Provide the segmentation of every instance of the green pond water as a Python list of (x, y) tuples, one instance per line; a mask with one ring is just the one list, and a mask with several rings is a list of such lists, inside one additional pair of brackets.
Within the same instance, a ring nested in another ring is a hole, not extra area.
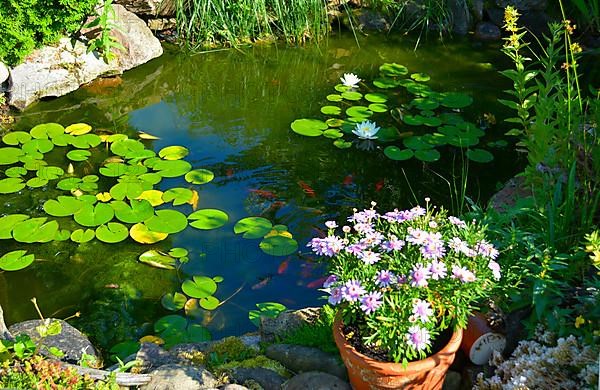
[[(409, 207), (429, 195), (435, 203), (451, 206), (449, 182), (459, 178), (463, 156), (459, 148), (441, 147), (442, 160), (428, 164), (415, 160), (391, 161), (380, 150), (336, 149), (327, 137), (305, 138), (290, 131), (290, 123), (297, 118), (324, 117), (318, 112), (344, 72), (354, 72), (367, 81), (377, 76), (379, 65), (390, 61), (406, 65), (410, 72), (423, 72), (431, 75), (430, 85), (437, 90), (467, 92), (475, 102), (464, 110), (464, 118), (476, 122), (486, 113), (494, 113), (498, 123), (489, 128), (483, 142), (503, 139), (502, 110), (496, 100), (507, 84), (496, 71), (508, 66), (495, 46), (482, 46), (468, 41), (430, 42), (413, 51), (413, 42), (397, 38), (375, 37), (361, 38), (359, 48), (351, 36), (332, 38), (321, 45), (295, 48), (272, 46), (189, 55), (167, 47), (164, 56), (127, 73), (116, 81), (95, 83), (63, 97), (38, 103), (19, 115), (12, 129), (25, 131), (42, 122), (74, 123), (87, 122), (97, 129), (105, 129), (134, 136), (140, 130), (161, 138), (144, 143), (156, 151), (168, 145), (183, 145), (191, 151), (186, 159), (196, 168), (206, 168), (216, 173), (214, 181), (199, 187), (199, 208), (217, 208), (229, 213), (229, 222), (220, 229), (205, 231), (189, 228), (155, 245), (141, 245), (129, 239), (119, 244), (57, 242), (46, 244), (22, 244), (3, 239), (0, 253), (26, 248), (38, 259), (25, 270), (0, 273), (0, 300), (9, 324), (37, 317), (29, 300), (35, 296), (46, 316), (66, 317), (80, 310), (83, 316), (75, 323), (89, 333), (105, 348), (124, 339), (151, 333), (152, 323), (168, 312), (159, 305), (162, 295), (180, 290), (181, 281), (194, 275), (223, 276), (215, 296), (228, 302), (195, 320), (209, 328), (214, 337), (254, 330), (247, 314), (258, 302), (276, 301), (293, 309), (321, 303), (319, 287), (326, 265), (317, 263), (305, 246), (329, 218), (341, 221), (355, 207), (365, 207), (374, 199), (382, 208)], [(264, 216), (275, 223), (287, 225), (299, 244), (300, 253), (282, 257), (268, 256), (259, 249), (258, 240), (247, 240), (233, 233), (233, 223), (247, 216)], [(490, 164), (469, 163), (468, 195), (477, 201), (486, 201), (499, 185), (518, 171), (519, 161), (509, 147), (491, 150), (496, 158)], [(0, 196), (0, 215), (12, 213), (39, 214), (49, 190), (43, 188)], [(190, 261), (176, 271), (153, 268), (137, 261), (137, 257), (147, 249), (167, 249), (180, 246), (190, 250)], [(163, 180), (160, 188), (189, 187), (182, 177)], [(90, 164), (85, 173), (93, 173), (98, 169)]]

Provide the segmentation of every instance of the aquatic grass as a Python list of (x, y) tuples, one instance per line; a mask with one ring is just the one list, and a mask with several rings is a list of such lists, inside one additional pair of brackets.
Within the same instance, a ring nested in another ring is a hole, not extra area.
[(300, 43), (310, 39), (317, 40), (325, 36), (328, 30), (327, 3), (323, 0), (238, 0), (234, 1), (212, 0), (177, 0), (177, 18), (180, 37), (191, 47), (213, 47), (220, 44), (234, 46), (262, 39), (281, 38), (290, 43)]

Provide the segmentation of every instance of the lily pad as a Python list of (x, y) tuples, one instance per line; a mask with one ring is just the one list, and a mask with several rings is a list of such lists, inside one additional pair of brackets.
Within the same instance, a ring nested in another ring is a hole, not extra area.
[(91, 152), (87, 150), (73, 150), (69, 152), (66, 155), (69, 160), (76, 161), (76, 162), (85, 161), (91, 156)]
[(7, 145), (12, 145), (10, 146), (16, 145), (23, 144), (29, 141), (32, 137), (29, 133), (21, 131), (14, 131), (6, 134), (2, 137), (2, 142), (6, 144)]
[(89, 125), (84, 123), (75, 123), (77, 124), (72, 124), (68, 126), (64, 129), (64, 132), (70, 134), (74, 136), (83, 135), (89, 133), (92, 129), (93, 128)]
[(74, 215), (74, 220), (82, 226), (89, 227), (94, 227), (102, 225), (107, 223), (113, 219), (114, 215), (114, 210), (109, 204), (99, 203), (94, 206), (90, 204), (86, 204), (81, 207)]
[(389, 146), (384, 149), (384, 154), (389, 158), (393, 160), (401, 161), (410, 159), (414, 156), (414, 152), (410, 149), (401, 149), (396, 146)]
[(4, 147), (0, 149), (0, 165), (10, 165), (19, 162), (19, 158), (26, 153), (21, 149), (13, 147)]
[[(337, 118), (330, 118), (326, 120), (326, 123), (329, 127), (334, 128), (341, 127), (345, 122), (344, 120)], [(327, 131), (326, 129), (325, 131)]]
[(186, 296), (180, 293), (176, 292), (174, 293), (168, 293), (164, 295), (161, 299), (161, 303), (164, 308), (168, 310), (175, 311), (183, 309), (187, 300)]
[(143, 263), (157, 268), (166, 269), (175, 269), (176, 261), (173, 257), (163, 254), (158, 251), (154, 250), (148, 250), (139, 256), (138, 260)]
[(23, 176), (27, 174), (29, 172), (24, 167), (17, 166), (9, 168), (4, 172), (7, 177), (14, 178), (18, 178)]
[(217, 285), (213, 279), (205, 276), (194, 276), (192, 280), (185, 280), (182, 284), (182, 291), (187, 295), (193, 298), (199, 298), (197, 299), (205, 298), (211, 296), (215, 293), (217, 289)]
[(136, 242), (144, 244), (151, 244), (159, 242), (167, 238), (169, 234), (165, 233), (151, 231), (145, 224), (141, 223), (137, 223), (131, 227), (129, 234)]
[(385, 63), (379, 67), (379, 70), (383, 75), (392, 77), (401, 76), (408, 74), (408, 70), (405, 66), (395, 63)]
[(208, 296), (210, 297), (203, 298), (199, 300), (199, 304), (203, 309), (208, 310), (213, 310), (219, 307), (220, 303), (220, 302), (217, 298), (213, 296)]
[(263, 237), (270, 232), (273, 226), (271, 222), (268, 219), (260, 217), (249, 217), (239, 220), (234, 226), (234, 231), (237, 235), (243, 233), (243, 238), (250, 239), (254, 239)]
[(405, 124), (413, 126), (418, 126), (423, 125), (423, 119), (425, 118), (419, 115), (414, 116), (412, 115), (403, 115), (402, 120)]
[(99, 226), (96, 230), (95, 234), (97, 239), (103, 242), (109, 243), (113, 243), (120, 242), (124, 240), (129, 236), (129, 232), (127, 227), (121, 223), (113, 222), (109, 222), (108, 224)]
[(51, 199), (45, 202), (43, 206), (45, 212), (51, 216), (60, 217), (70, 216), (74, 214), (80, 210), (84, 205), (80, 200), (72, 196), (60, 196), (56, 199)]
[(467, 150), (466, 154), (469, 159), (475, 162), (484, 163), (491, 162), (494, 158), (493, 154), (488, 151), (482, 149), (476, 148), (475, 149), (471, 149)]
[(187, 188), (171, 188), (163, 193), (162, 200), (167, 203), (172, 202), (174, 206), (176, 206), (185, 204), (189, 203), (192, 199), (194, 195), (193, 191)]
[(345, 91), (347, 92), (343, 92), (341, 95), (344, 99), (352, 101), (357, 101), (361, 99), (363, 95), (361, 93), (354, 91)]
[(387, 95), (386, 95), (382, 93), (369, 93), (364, 96), (366, 100), (372, 103), (377, 103), (382, 104), (380, 103), (385, 103), (388, 99)]
[(412, 73), (410, 77), (414, 80), (420, 82), (426, 82), (430, 80), (430, 76), (424, 73)]
[(369, 110), (367, 107), (363, 106), (351, 106), (353, 107), (349, 107), (346, 111), (346, 114), (350, 117), (363, 118), (367, 118), (373, 115), (373, 111)]
[(285, 256), (289, 255), (293, 253), (298, 249), (298, 245), (297, 241), (292, 238), (280, 235), (276, 235), (263, 239), (259, 245), (260, 249), (267, 254), (274, 256)]
[(333, 143), (335, 147), (336, 147), (340, 149), (346, 149), (351, 147), (352, 146), (352, 142), (343, 140), (344, 139), (336, 139)]
[(337, 139), (343, 137), (343, 133), (338, 130), (334, 129), (328, 129), (323, 132), (323, 136), (327, 138), (333, 139)]
[(405, 138), (403, 141), (404, 146), (411, 149), (416, 150), (423, 150), (432, 149), (434, 146), (424, 140), (423, 137), (419, 136), (410, 136), (412, 137)]
[(36, 177), (29, 179), (26, 183), (27, 186), (31, 188), (39, 188), (44, 186), (48, 184), (48, 180), (42, 178)]
[(173, 248), (167, 253), (171, 256), (177, 258), (182, 258), (188, 256), (189, 253), (187, 249), (183, 248)]
[(399, 85), (397, 81), (393, 79), (385, 77), (382, 77), (374, 79), (373, 84), (375, 87), (383, 89), (390, 89), (395, 88)]
[(415, 157), (420, 160), (426, 162), (433, 162), (439, 160), (441, 156), (439, 152), (435, 149), (429, 149), (427, 150), (416, 150), (415, 153)]
[(412, 100), (411, 104), (415, 107), (420, 110), (434, 110), (439, 107), (439, 102), (433, 99), (420, 97), (421, 98), (416, 98)]
[(64, 175), (64, 171), (62, 168), (54, 166), (44, 166), (37, 170), (36, 175), (37, 177), (48, 180), (53, 180), (57, 179), (61, 176)]
[(62, 125), (55, 123), (45, 123), (37, 125), (30, 130), (30, 133), (33, 138), (40, 139), (45, 139), (52, 138), (64, 133), (65, 129)]
[(143, 200), (132, 199), (129, 204), (121, 200), (116, 200), (111, 202), (110, 205), (114, 210), (116, 218), (121, 222), (135, 224), (146, 220), (154, 215), (154, 209), (148, 200)]
[(71, 241), (78, 243), (85, 243), (90, 241), (94, 239), (95, 237), (95, 231), (91, 229), (77, 229), (70, 234)]
[(214, 179), (214, 174), (212, 171), (204, 169), (196, 169), (189, 172), (185, 175), (185, 180), (190, 183), (195, 184), (199, 184), (199, 185), (208, 183)]
[(326, 97), (328, 101), (337, 102), (339, 102), (343, 100), (343, 97), (341, 95), (337, 94), (331, 94)]
[(301, 135), (314, 137), (322, 135), (323, 131), (327, 129), (328, 127), (326, 123), (320, 120), (312, 119), (296, 119), (291, 125), (292, 130), (296, 133)]
[(98, 135), (94, 134), (85, 134), (78, 136), (74, 137), (71, 141), (71, 145), (79, 149), (87, 149), (95, 147), (99, 145), (102, 141)]
[(181, 176), (189, 172), (192, 167), (190, 163), (184, 160), (163, 160), (159, 161), (152, 166), (152, 169), (156, 171), (163, 177), (167, 177), (169, 178)]
[(122, 200), (126, 198), (131, 199), (135, 199), (139, 197), (144, 191), (144, 187), (140, 184), (135, 182), (120, 182), (111, 187), (109, 192), (112, 197), (117, 200)]
[(38, 218), (32, 218), (18, 223), (13, 227), (12, 232), (13, 237), (16, 241), (26, 243), (44, 243), (52, 241), (56, 235), (59, 229), (57, 221), (46, 222), (47, 218), (43, 217)]
[(145, 150), (145, 147), (143, 143), (137, 140), (127, 139), (123, 139), (112, 143), (110, 147), (111, 151), (115, 154), (129, 159), (134, 157)]
[(36, 257), (32, 254), (27, 255), (27, 250), (18, 250), (9, 252), (0, 257), (0, 269), (7, 271), (17, 271), (25, 268), (32, 264)]
[(469, 96), (465, 94), (461, 93), (453, 92), (443, 93), (443, 98), (441, 102), (442, 105), (449, 108), (457, 108), (455, 109), (463, 108), (468, 106), (472, 103), (473, 99)]
[(341, 112), (341, 108), (337, 106), (334, 106), (329, 105), (321, 107), (320, 111), (324, 114), (327, 115), (339, 115)]
[(41, 157), (37, 155), (38, 152), (43, 154), (53, 150), (54, 144), (50, 140), (46, 139), (33, 139), (23, 144), (22, 149), (25, 153), (34, 155), (37, 159)]
[(220, 227), (224, 225), (228, 222), (228, 215), (224, 212), (220, 210), (216, 209), (203, 209), (194, 212), (188, 216), (188, 220), (194, 221), (189, 224), (198, 229), (206, 230), (215, 229)]
[(160, 157), (166, 160), (179, 160), (183, 158), (189, 154), (189, 150), (182, 146), (169, 146), (164, 148), (159, 151), (159, 157)]
[(15, 225), (30, 218), (29, 216), (24, 214), (10, 214), (0, 218), (0, 239), (8, 239), (12, 238), (12, 230)]
[(6, 178), (0, 180), (0, 194), (5, 194), (14, 193), (19, 191), (25, 188), (26, 184), (21, 178)]
[(171, 330), (177, 330), (184, 329), (187, 325), (187, 321), (184, 317), (177, 315), (168, 315), (161, 318), (155, 322), (154, 327), (155, 332), (159, 333)]
[(136, 199), (140, 200), (143, 199), (148, 201), (153, 207), (156, 207), (164, 203), (163, 199), (162, 201), (163, 192), (158, 190), (146, 190)]
[(145, 225), (152, 231), (155, 232), (171, 234), (177, 233), (185, 229), (188, 224), (188, 219), (184, 214), (176, 210), (165, 209), (156, 211), (156, 215), (145, 221)]

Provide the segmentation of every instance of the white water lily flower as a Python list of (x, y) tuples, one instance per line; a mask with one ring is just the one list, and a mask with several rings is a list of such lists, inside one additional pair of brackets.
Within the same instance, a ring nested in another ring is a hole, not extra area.
[(342, 78), (340, 78), (341, 81), (343, 85), (348, 87), (351, 88), (355, 88), (357, 87), (359, 82), (362, 81), (358, 76), (352, 73), (345, 73)]
[(357, 136), (362, 139), (366, 139), (370, 140), (379, 138), (376, 135), (381, 128), (377, 126), (375, 122), (368, 121), (364, 121), (357, 124), (353, 132)]

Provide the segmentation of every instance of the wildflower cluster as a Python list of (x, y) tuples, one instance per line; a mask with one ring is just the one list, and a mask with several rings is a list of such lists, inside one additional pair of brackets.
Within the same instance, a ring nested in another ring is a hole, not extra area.
[(361, 211), (356, 210), (347, 220), (348, 224), (340, 227), (333, 221), (327, 221), (328, 237), (311, 239), (308, 245), (316, 254), (329, 259), (331, 274), (323, 285), (331, 305), (340, 306), (346, 319), (359, 327), (365, 343), (387, 353), (390, 360), (399, 361), (425, 357), (431, 350), (432, 342), (441, 331), (453, 325), (464, 327), (474, 302), (488, 295), (501, 275), (500, 267), (496, 260), (499, 253), (485, 238), (482, 226), (475, 222), (468, 223), (430, 205), (425, 208), (418, 206), (408, 210), (379, 213), (372, 202), (372, 208)]

